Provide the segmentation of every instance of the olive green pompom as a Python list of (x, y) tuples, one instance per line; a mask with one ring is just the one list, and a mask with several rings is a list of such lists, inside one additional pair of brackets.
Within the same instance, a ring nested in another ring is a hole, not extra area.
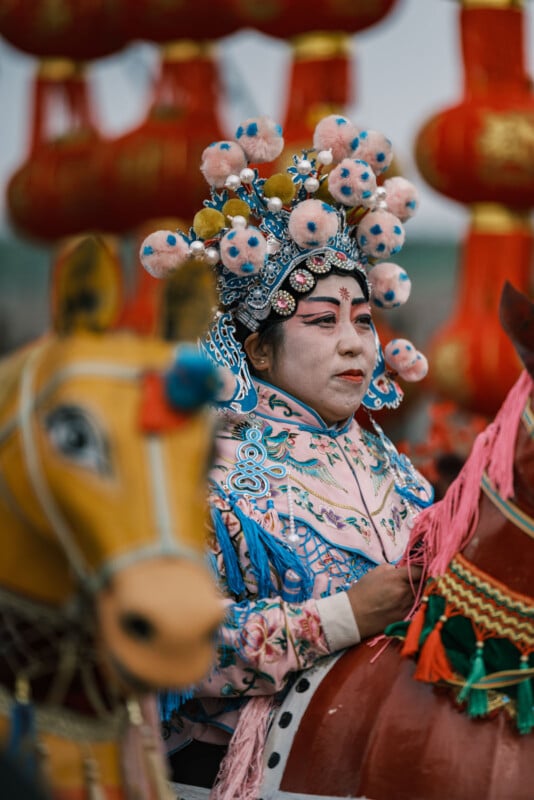
[(289, 204), (295, 195), (296, 187), (289, 174), (277, 173), (268, 178), (265, 183), (263, 189), (265, 197), (269, 198), (274, 197), (279, 197), (284, 205)]
[(225, 203), (222, 209), (223, 213), (227, 219), (238, 216), (242, 216), (248, 221), (251, 212), (250, 208), (246, 202), (238, 198), (232, 198)]
[(217, 235), (226, 224), (224, 215), (218, 210), (210, 208), (205, 208), (195, 214), (193, 222), (193, 227), (196, 234), (199, 238), (204, 240), (209, 239)]
[(314, 194), (314, 198), (334, 206), (336, 205), (336, 201), (330, 193), (328, 189), (328, 176), (325, 179), (321, 181), (318, 190)]

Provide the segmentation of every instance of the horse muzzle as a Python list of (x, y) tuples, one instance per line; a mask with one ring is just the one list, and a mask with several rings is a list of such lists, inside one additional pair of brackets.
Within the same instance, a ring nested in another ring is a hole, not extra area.
[(103, 656), (109, 667), (122, 682), (133, 684), (132, 688), (160, 689), (181, 688), (201, 680), (207, 673), (214, 657), (215, 636), (223, 615), (223, 606), (207, 568), (202, 564), (186, 559), (165, 556), (148, 559), (117, 571), (96, 597), (96, 611), (102, 638)]

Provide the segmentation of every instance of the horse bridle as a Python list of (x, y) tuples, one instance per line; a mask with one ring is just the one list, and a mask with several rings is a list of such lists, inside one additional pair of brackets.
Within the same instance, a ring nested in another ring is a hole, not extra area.
[[(56, 502), (48, 486), (33, 433), (33, 412), (51, 392), (67, 378), (73, 375), (101, 377), (109, 376), (119, 380), (138, 381), (144, 372), (142, 368), (119, 365), (108, 362), (92, 361), (77, 362), (59, 370), (36, 395), (35, 388), (35, 378), (38, 363), (47, 343), (45, 342), (31, 352), (24, 366), (21, 378), (18, 410), (16, 420), (6, 425), (10, 433), (18, 427), (21, 433), (23, 452), (30, 482), (45, 518), (53, 530), (67, 557), (69, 563), (81, 585), (93, 592), (99, 589), (115, 572), (126, 566), (148, 558), (164, 555), (169, 555), (188, 559), (199, 563), (203, 561), (202, 555), (193, 549), (176, 541), (169, 497), (170, 489), (164, 467), (160, 436), (146, 433), (146, 442), (148, 469), (158, 540), (156, 544), (131, 550), (117, 558), (105, 562), (98, 572), (92, 571), (76, 542), (76, 538)], [(0, 442), (3, 437), (0, 430)]]

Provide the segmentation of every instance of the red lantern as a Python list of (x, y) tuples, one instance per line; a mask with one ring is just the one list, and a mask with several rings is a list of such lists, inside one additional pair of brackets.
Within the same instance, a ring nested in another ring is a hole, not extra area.
[(460, 14), (461, 38), (465, 72), (465, 92), (461, 103), (434, 116), (419, 133), (416, 145), (417, 162), (424, 177), (438, 191), (456, 200), (472, 205), (472, 224), (466, 240), (460, 275), (460, 289), (453, 317), (436, 336), (431, 354), (431, 375), (438, 390), (467, 409), (490, 415), (496, 412), (520, 370), (520, 364), (499, 323), (498, 308), (500, 293), (506, 277), (518, 289), (528, 294), (531, 287), (533, 236), (525, 211), (534, 205), (534, 98), (524, 64), (523, 31), (523, 11), (507, 0), (498, 8), (475, 7), (467, 0)]
[[(35, 79), (31, 143), (27, 159), (9, 180), (7, 191), (7, 204), (11, 223), (24, 235), (49, 241), (95, 228), (94, 186), (91, 171), (91, 160), (94, 148), (101, 138), (93, 119), (85, 77), (81, 67), (73, 62), (53, 60), (43, 62)], [(62, 129), (54, 130), (51, 125), (62, 119)]]
[(123, 0), (128, 10), (126, 24), (130, 37), (154, 41), (162, 43), (174, 39), (190, 38), (195, 40), (214, 39), (229, 35), (242, 27), (252, 27), (266, 34), (285, 39), (305, 32), (316, 31), (343, 31), (351, 34), (373, 24), (391, 10), (398, 0), (324, 0), (311, 6), (307, 0), (200, 0)]
[(505, 280), (520, 288), (530, 286), (532, 251), (532, 233), (527, 216), (508, 211), (502, 207), (482, 204), (474, 207), (472, 224), (465, 243), (461, 269), (462, 279), (453, 317), (438, 333), (433, 340), (430, 359), (432, 381), (443, 395), (459, 404), (462, 408), (491, 416), (498, 410), (507, 392), (519, 375), (521, 365), (512, 344), (500, 326), (498, 315), (499, 300)]
[(462, 203), (483, 201), (503, 203), (508, 206), (522, 209), (534, 206), (534, 97), (529, 76), (525, 71), (523, 53), (523, 12), (517, 9), (464, 8), (461, 13), (462, 48), (465, 66), (465, 94), (461, 103), (440, 113), (427, 122), (417, 137), (416, 152), (418, 166), (426, 180), (440, 192)]
[(227, 4), (236, 16), (242, 27), (248, 26), (270, 35), (281, 38), (289, 38), (303, 33), (315, 31), (342, 31), (348, 34), (357, 32), (374, 24), (392, 9), (397, 0), (332, 0), (324, 0), (311, 6), (308, 0), (243, 0), (227, 0)]
[(159, 217), (179, 217), (189, 220), (200, 207), (207, 193), (207, 187), (199, 170), (202, 150), (212, 141), (223, 138), (217, 121), (216, 110), (218, 96), (216, 67), (208, 47), (186, 41), (167, 46), (163, 51), (160, 75), (154, 89), (154, 94), (146, 120), (138, 127), (101, 148), (95, 164), (96, 178), (101, 196), (100, 225), (102, 229), (120, 233), (135, 228), (151, 219)]
[(299, 36), (292, 42), (293, 52), (285, 119), (283, 127), (286, 146), (310, 147), (313, 132), (319, 120), (330, 113), (343, 113), (353, 100), (353, 88), (351, 82), (351, 41), (348, 34), (332, 33), (313, 33)]
[(216, 39), (231, 34), (241, 27), (241, 23), (232, 12), (227, 0), (171, 0), (122, 0), (125, 8), (125, 26), (130, 37), (161, 43), (166, 43), (172, 40), (185, 39), (197, 40)]
[(74, 60), (88, 60), (108, 55), (123, 47), (127, 40), (123, 25), (126, 10), (120, 0), (4, 0), (0, 5), (0, 34), (14, 46), (26, 52), (43, 58), (50, 57), (70, 58)]

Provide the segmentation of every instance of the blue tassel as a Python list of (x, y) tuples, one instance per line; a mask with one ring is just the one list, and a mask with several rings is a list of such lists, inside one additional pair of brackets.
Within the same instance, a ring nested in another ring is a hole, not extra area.
[(245, 594), (246, 589), (239, 565), (239, 562), (228, 532), (219, 509), (212, 507), (212, 516), (216, 537), (221, 550), (225, 567), (227, 585), (230, 592), (237, 597)]
[(240, 521), (243, 533), (246, 541), (248, 554), (251, 568), (255, 575), (257, 582), (257, 593), (260, 598), (266, 597), (272, 594), (275, 590), (271, 580), (270, 565), (266, 549), (262, 546), (262, 542), (259, 533), (262, 529), (256, 522), (242, 512), (237, 505), (233, 507), (233, 511)]
[(257, 577), (258, 583), (258, 596), (264, 597), (278, 593), (278, 589), (272, 583), (270, 573), (271, 565), (278, 576), (282, 579), (288, 570), (292, 570), (301, 581), (300, 590), (291, 597), (295, 602), (300, 602), (310, 598), (313, 587), (313, 576), (310, 570), (290, 547), (266, 531), (256, 522), (245, 515), (236, 505), (233, 510), (241, 523), (247, 544), (251, 565)]
[(11, 709), (9, 737), (7, 744), (7, 754), (15, 760), (21, 767), (24, 773), (36, 780), (38, 769), (37, 752), (37, 738), (34, 708), (29, 695), (29, 685), (25, 679), (18, 679), (15, 694), (15, 701)]
[(160, 717), (163, 722), (169, 722), (174, 712), (178, 712), (182, 705), (194, 696), (194, 687), (181, 690), (167, 690), (158, 694), (158, 701)]
[[(517, 726), (520, 734), (529, 734), (532, 730), (534, 726), (534, 714), (533, 701), (532, 680), (528, 679), (519, 683), (517, 689)], [(525, 670), (529, 668), (529, 659), (527, 655), (522, 655), (520, 661), (520, 669)]]
[(475, 654), (472, 660), (471, 670), (461, 691), (458, 696), (460, 702), (467, 700), (469, 716), (474, 718), (483, 716), (488, 713), (488, 702), (487, 691), (483, 689), (473, 689), (471, 684), (478, 683), (486, 676), (486, 672), (483, 655), (484, 641), (477, 641)]

